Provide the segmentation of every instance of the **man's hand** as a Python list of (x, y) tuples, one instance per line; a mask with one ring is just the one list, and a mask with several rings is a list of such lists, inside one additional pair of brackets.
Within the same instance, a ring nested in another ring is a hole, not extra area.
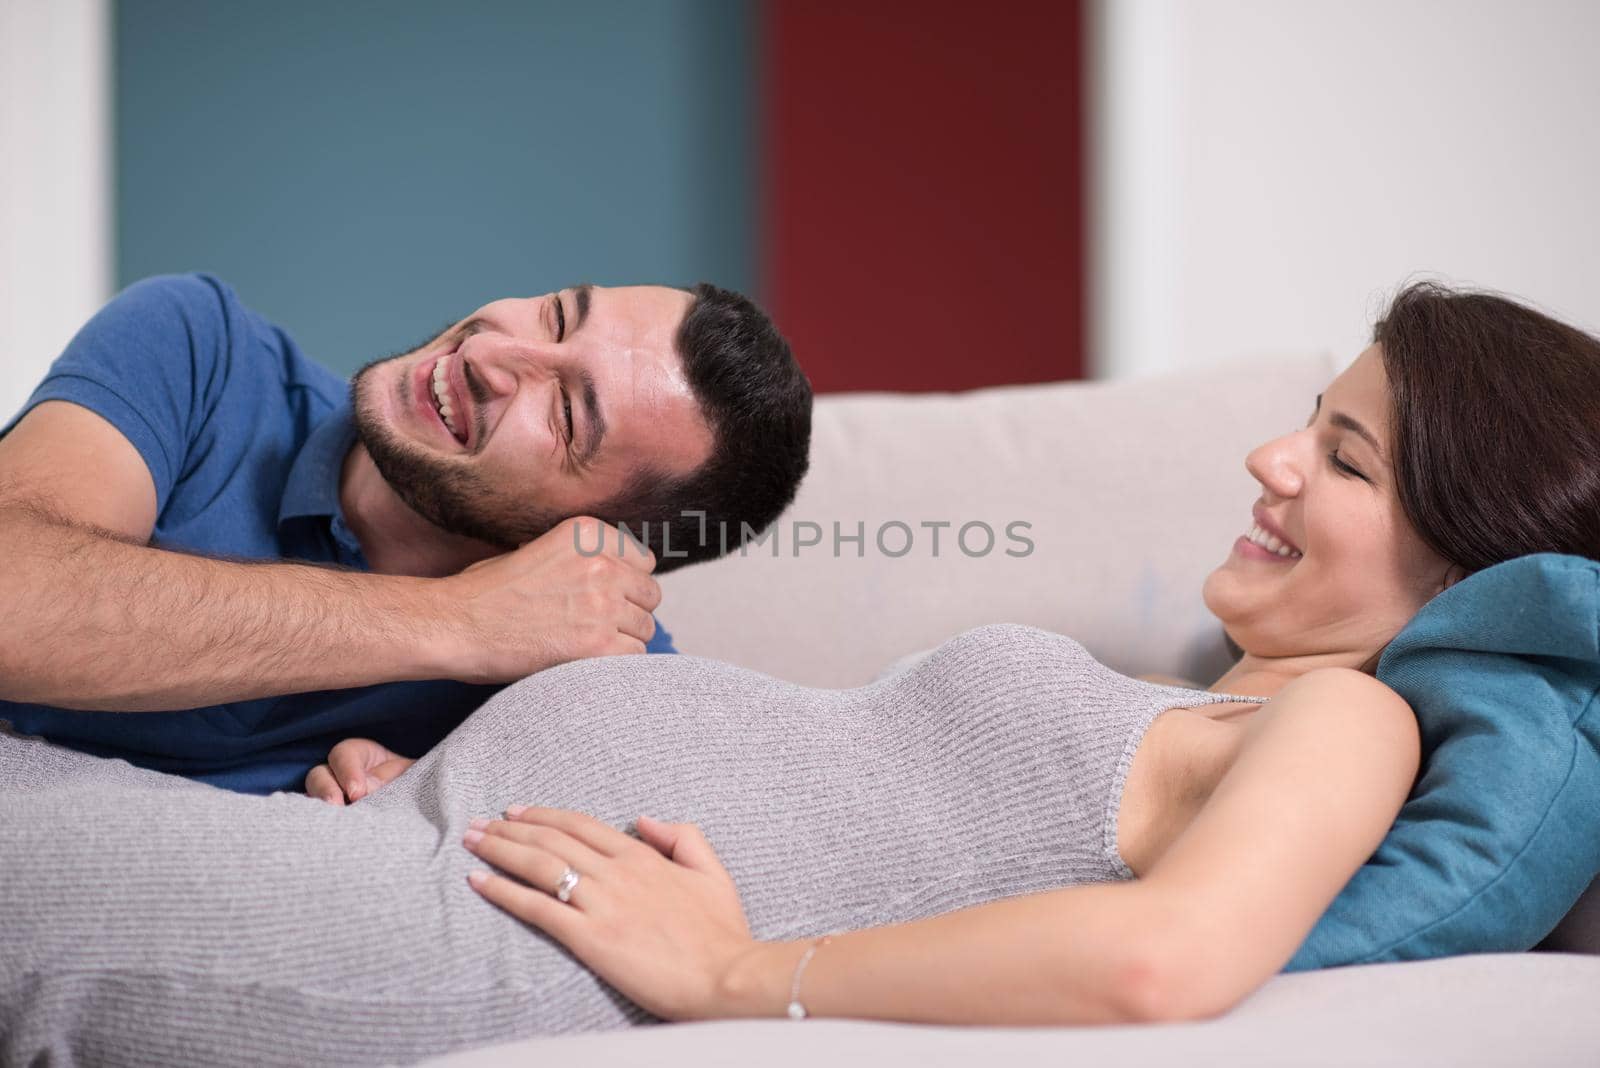
[(316, 767), (306, 776), (305, 789), (308, 795), (338, 806), (353, 803), (372, 793), (397, 777), (416, 761), (396, 754), (371, 739), (351, 738), (336, 744), (329, 754), (328, 763)]
[(651, 614), (662, 600), (659, 585), (651, 574), (657, 561), (648, 548), (631, 539), (625, 542), (618, 528), (592, 518), (578, 517), (563, 521), (544, 535), (512, 551), (475, 563), (457, 574), (440, 580), (447, 610), (459, 614), (450, 656), (458, 667), (452, 674), (458, 681), (489, 684), (510, 682), (565, 661), (597, 656), (643, 652), (656, 628)]

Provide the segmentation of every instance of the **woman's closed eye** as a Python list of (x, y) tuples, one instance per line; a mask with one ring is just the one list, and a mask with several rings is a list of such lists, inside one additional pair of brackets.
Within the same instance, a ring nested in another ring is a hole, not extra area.
[(1336, 449), (1327, 454), (1332, 466), (1341, 473), (1359, 478), (1364, 481), (1370, 481), (1361, 472), (1342, 460), (1338, 454)]

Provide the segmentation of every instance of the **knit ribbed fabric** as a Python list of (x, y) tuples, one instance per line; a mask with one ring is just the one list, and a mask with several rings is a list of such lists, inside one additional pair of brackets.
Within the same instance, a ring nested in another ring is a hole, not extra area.
[(1029, 627), (999, 624), (968, 631), (863, 688), (811, 690), (713, 660), (690, 657), (615, 657), (576, 662), (534, 675), (501, 691), (401, 778), (355, 806), (338, 809), (300, 795), (244, 796), (0, 732), (0, 1060), (5, 1064), (200, 1064), (394, 1063), (531, 1035), (617, 1027), (651, 1020), (548, 938), (481, 900), (465, 881), (479, 862), (459, 844), (468, 822), (517, 802), (576, 808), (622, 828), (640, 814), (699, 824), (734, 877), (757, 938), (788, 939), (916, 919), (1008, 896), (1133, 876), (1116, 851), (1116, 814), (1132, 757), (1151, 720), (1168, 707), (1260, 699), (1140, 682), (1101, 665), (1075, 640)]

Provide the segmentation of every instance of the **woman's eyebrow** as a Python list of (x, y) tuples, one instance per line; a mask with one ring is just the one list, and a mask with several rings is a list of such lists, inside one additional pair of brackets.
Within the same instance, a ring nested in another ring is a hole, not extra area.
[[(1335, 411), (1330, 413), (1330, 421), (1334, 426), (1354, 432), (1367, 442), (1377, 455), (1381, 462), (1388, 464), (1383, 448), (1374, 435), (1359, 422), (1347, 414), (1342, 412)], [(1313, 420), (1320, 409), (1322, 394), (1318, 394), (1313, 413)]]

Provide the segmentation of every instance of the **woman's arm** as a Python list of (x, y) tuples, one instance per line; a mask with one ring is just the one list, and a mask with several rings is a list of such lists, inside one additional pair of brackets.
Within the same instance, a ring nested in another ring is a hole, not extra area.
[[(1415, 780), (1421, 752), (1416, 721), (1403, 699), (1370, 676), (1348, 669), (1322, 669), (1293, 680), (1252, 720), (1238, 758), (1194, 821), (1140, 881), (1076, 886), (1003, 900), (918, 921), (844, 933), (817, 953), (804, 972), (801, 999), (813, 1015), (970, 1024), (1062, 1024), (1193, 1019), (1222, 1014), (1284, 966), (1327, 906), (1385, 836)], [(794, 969), (808, 942), (758, 943), (750, 939), (733, 884), (696, 828), (640, 819), (640, 841), (578, 813), (528, 808), (469, 835), (469, 849), (529, 885), (499, 876), (478, 877), (473, 884), (493, 902), (551, 934), (614, 986), (654, 1013), (674, 1018), (782, 1015)], [(569, 905), (549, 894), (568, 864), (583, 874)]]

